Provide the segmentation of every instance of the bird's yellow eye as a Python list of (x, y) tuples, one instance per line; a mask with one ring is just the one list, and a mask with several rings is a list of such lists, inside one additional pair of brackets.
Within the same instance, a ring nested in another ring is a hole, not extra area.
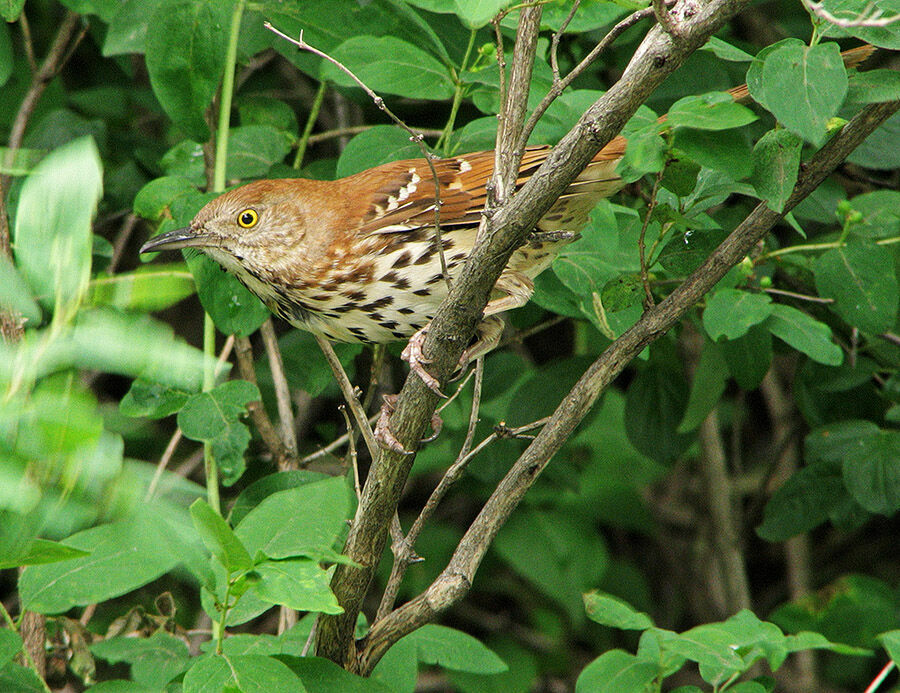
[(257, 212), (253, 209), (249, 208), (240, 212), (237, 218), (237, 223), (243, 228), (251, 228), (257, 224), (259, 218)]

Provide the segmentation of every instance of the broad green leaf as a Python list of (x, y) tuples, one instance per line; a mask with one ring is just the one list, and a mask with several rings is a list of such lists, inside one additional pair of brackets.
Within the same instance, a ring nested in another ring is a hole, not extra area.
[(433, 624), (427, 624), (404, 637), (403, 640), (414, 643), (419, 661), (449, 669), (483, 674), (500, 673), (507, 670), (506, 664), (491, 650), (477, 639), (467, 633), (444, 626)]
[[(13, 50), (8, 27), (0, 23), (0, 87), (6, 84), (13, 71)], [(4, 0), (0, 0), (0, 5), (2, 5)], [(1, 154), (5, 157), (5, 151)]]
[(893, 630), (882, 634), (877, 637), (893, 661), (896, 663), (900, 660), (900, 630)]
[(6, 628), (0, 629), (0, 670), (14, 656), (21, 651), (23, 644), (22, 639), (16, 631)]
[(47, 688), (45, 683), (32, 669), (13, 663), (9, 663), (4, 667), (0, 667), (0, 690), (11, 693), (46, 693)]
[(494, 544), (497, 554), (520, 575), (536, 586), (546, 595), (564, 606), (571, 620), (576, 623), (585, 619), (582, 593), (599, 583), (608, 566), (609, 558), (605, 544), (600, 536), (589, 532), (587, 519), (576, 514), (532, 510), (514, 514), (498, 534)]
[(708, 341), (704, 343), (700, 360), (694, 372), (689, 398), (684, 415), (677, 429), (677, 433), (686, 433), (697, 428), (718, 403), (725, 390), (729, 373), (728, 366), (721, 349), (719, 345)]
[(770, 208), (777, 212), (782, 212), (785, 203), (793, 191), (798, 176), (802, 141), (789, 130), (776, 129), (768, 132), (754, 146), (752, 157), (753, 169), (750, 179), (760, 198), (765, 201)]
[(707, 333), (713, 341), (719, 341), (722, 336), (727, 340), (734, 340), (746, 334), (750, 328), (762, 322), (772, 314), (774, 307), (769, 296), (763, 293), (753, 293), (736, 289), (726, 288), (718, 291), (708, 298), (703, 314), (703, 323)]
[(253, 94), (248, 98), (239, 102), (238, 109), (241, 126), (254, 125), (263, 125), (283, 133), (296, 134), (299, 126), (297, 116), (292, 107), (285, 102), (278, 99), (257, 94)]
[[(872, 133), (848, 157), (848, 161), (857, 165), (877, 170), (888, 170), (900, 167), (900, 148), (896, 147), (896, 143), (900, 137), (900, 113), (895, 113)], [(900, 26), (899, 21), (896, 26)]]
[(900, 191), (890, 190), (874, 190), (854, 197), (849, 201), (853, 211), (858, 212), (862, 215), (861, 219), (853, 224), (852, 228), (853, 236), (863, 236), (869, 238), (886, 238), (900, 235)]
[(374, 675), (370, 678), (364, 678), (350, 673), (329, 660), (318, 657), (307, 656), (303, 657), (281, 655), (278, 660), (286, 664), (300, 679), (308, 691), (312, 693), (329, 693), (333, 692), (348, 693), (400, 693), (404, 691), (395, 677), (390, 680), (390, 686), (376, 680)]
[(304, 693), (306, 689), (300, 680), (285, 664), (273, 658), (262, 655), (251, 654), (234, 656), (220, 655), (213, 655), (197, 658), (185, 675), (182, 689), (184, 693), (271, 693), (275, 691), (290, 691), (294, 693)]
[(306, 556), (314, 559), (330, 553), (351, 512), (349, 490), (343, 477), (332, 477), (268, 495), (242, 519), (234, 530), (251, 555), (261, 552), (270, 558), (277, 559), (298, 556)]
[(148, 312), (162, 310), (171, 306), (194, 293), (194, 278), (186, 269), (182, 263), (167, 265), (154, 265), (150, 267), (142, 267), (130, 272), (109, 276), (100, 276), (92, 280), (89, 285), (89, 301), (94, 305), (106, 305), (122, 310), (135, 310)]
[(29, 287), (10, 260), (4, 256), (0, 256), (0, 310), (7, 311), (21, 316), (30, 323), (29, 327), (40, 323), (42, 315), (39, 307), (34, 300)]
[(872, 422), (864, 421), (847, 420), (818, 428), (806, 438), (806, 452), (808, 458), (839, 462), (842, 466), (844, 484), (855, 500), (864, 508), (870, 512), (889, 515), (900, 509), (900, 431), (880, 428)]
[(61, 310), (73, 310), (80, 302), (89, 281), (92, 243), (91, 222), (102, 191), (102, 168), (98, 151), (91, 138), (80, 138), (60, 147), (49, 154), (25, 181), (20, 194), (15, 220), (14, 243), (17, 266), (43, 305)]
[(759, 536), (771, 542), (778, 542), (808, 531), (827, 521), (831, 515), (840, 504), (847, 502), (848, 496), (842, 478), (840, 465), (827, 462), (813, 462), (797, 471), (780, 486), (766, 504), (763, 515), (763, 520), (756, 531)]
[(147, 33), (154, 13), (163, 0), (120, 0), (118, 9), (111, 18), (102, 49), (103, 56), (108, 57), (131, 53), (144, 53), (145, 49)]
[(12, 557), (6, 557), (0, 558), (0, 569), (4, 569), (32, 565), (40, 565), (65, 561), (88, 555), (88, 552), (54, 541), (39, 538), (33, 540), (21, 553)]
[(863, 240), (850, 239), (846, 244), (827, 251), (814, 262), (812, 267), (818, 292), (824, 298), (834, 298), (834, 309), (847, 323), (869, 333), (878, 334), (892, 329), (896, 321), (900, 295), (894, 262), (894, 255), (888, 248)]
[(666, 124), (675, 127), (684, 127), (714, 131), (740, 127), (756, 120), (756, 115), (748, 108), (735, 102), (731, 95), (723, 92), (711, 92), (703, 95), (684, 97), (673, 104), (668, 113)]
[(25, 0), (0, 0), (0, 14), (6, 22), (13, 22), (17, 20), (25, 4)]
[(153, 13), (148, 27), (145, 45), (146, 63), (151, 85), (163, 109), (183, 132), (197, 141), (206, 141), (210, 133), (203, 114), (214, 95), (222, 77), (230, 23), (231, 2), (200, 2), (196, 0), (163, 0)]
[(482, 27), (492, 20), (499, 12), (514, 3), (510, 0), (455, 0), (456, 9), (456, 13), (460, 20), (470, 29), (477, 29)]
[(283, 560), (261, 562), (254, 568), (254, 572), (259, 578), (252, 588), (263, 601), (301, 611), (311, 611), (332, 614), (337, 614), (343, 612), (329, 586), (330, 578), (329, 573), (319, 567), (318, 563), (308, 558), (292, 558)]
[(152, 515), (142, 515), (78, 532), (64, 540), (63, 544), (88, 552), (88, 555), (59, 563), (26, 567), (19, 581), (19, 589), (24, 608), (40, 613), (62, 613), (74, 606), (81, 606), (114, 598), (145, 585), (173, 568), (180, 558), (171, 550), (167, 527)]
[(847, 102), (859, 104), (877, 103), (900, 100), (900, 71), (889, 69), (874, 69), (863, 72), (855, 72), (850, 75)]
[(712, 52), (720, 59), (733, 62), (748, 62), (753, 60), (753, 56), (717, 37), (712, 36), (700, 50), (707, 50)]
[(131, 387), (120, 402), (119, 408), (124, 415), (133, 417), (163, 418), (179, 411), (193, 393), (167, 386), (163, 384), (138, 379), (133, 382)]
[[(394, 94), (410, 98), (441, 100), (452, 98), (454, 87), (447, 67), (419, 47), (393, 36), (376, 37), (372, 36), (356, 36), (341, 43), (332, 53), (332, 57), (339, 61), (349, 69), (364, 83), (378, 94)], [(326, 61), (322, 64), (321, 79), (345, 86), (357, 86), (356, 82), (332, 63)]]
[(587, 614), (590, 619), (599, 624), (622, 630), (645, 630), (653, 626), (653, 620), (644, 613), (636, 610), (629, 604), (615, 596), (597, 591), (592, 591), (584, 595), (584, 603)]
[(237, 526), (252, 509), (269, 496), (277, 492), (292, 489), (329, 478), (326, 474), (303, 469), (277, 472), (264, 476), (251, 484), (242, 491), (232, 506), (227, 517), (233, 526)]
[(630, 442), (642, 453), (662, 464), (671, 463), (686, 450), (691, 441), (691, 436), (675, 433), (684, 416), (688, 398), (688, 387), (680, 364), (663, 357), (657, 357), (652, 348), (650, 362), (640, 369), (626, 391), (626, 407), (625, 426)]
[(761, 77), (762, 102), (785, 127), (818, 146), (825, 140), (827, 122), (837, 114), (847, 92), (848, 80), (838, 45), (832, 41), (810, 47), (802, 46), (792, 43), (780, 46), (766, 55)]
[(136, 196), (133, 205), (135, 214), (150, 220), (159, 220), (166, 217), (171, 218), (170, 207), (177, 198), (184, 196), (188, 197), (197, 196), (198, 191), (187, 178), (180, 176), (164, 176), (155, 179), (143, 186)]
[(388, 125), (376, 125), (355, 136), (344, 149), (338, 161), (336, 173), (338, 177), (348, 176), (381, 164), (397, 160), (422, 157), (422, 151), (419, 145), (411, 141), (408, 132), (396, 126)]
[(616, 172), (626, 182), (632, 182), (638, 180), (646, 174), (659, 172), (664, 168), (668, 154), (666, 142), (659, 134), (657, 125), (655, 121), (640, 129), (634, 130), (628, 133), (625, 154), (616, 167)]
[(624, 274), (606, 283), (601, 292), (601, 299), (606, 310), (613, 312), (641, 303), (645, 295), (642, 281), (639, 274)]
[(263, 303), (232, 275), (224, 272), (218, 264), (204, 255), (192, 253), (187, 256), (187, 263), (194, 277), (199, 298), (205, 310), (212, 318), (217, 328), (226, 335), (249, 336), (271, 315)]
[(256, 178), (265, 176), (272, 165), (283, 160), (291, 148), (291, 139), (283, 132), (269, 125), (253, 124), (231, 128), (230, 135), (226, 175), (228, 179)]
[(178, 413), (178, 424), (186, 437), (211, 444), (213, 453), (223, 475), (223, 483), (229, 485), (235, 482), (244, 471), (243, 454), (250, 440), (250, 433), (247, 427), (240, 419), (245, 413), (247, 403), (260, 398), (259, 392), (255, 385), (243, 380), (234, 380), (222, 384), (212, 390), (192, 396)]
[(131, 673), (134, 681), (152, 688), (160, 689), (165, 687), (172, 679), (184, 672), (190, 662), (190, 658), (187, 646), (184, 641), (164, 631), (160, 630), (145, 638), (121, 636), (99, 641), (90, 646), (92, 654), (114, 664), (123, 662), (131, 665)]
[(853, 25), (860, 16), (876, 10), (881, 10), (880, 18), (895, 16), (900, 8), (895, 0), (875, 0), (870, 4), (864, 3), (859, 0), (825, 0), (823, 4), (826, 10), (836, 17), (851, 20), (847, 28), (828, 27), (826, 32), (841, 36), (849, 34), (874, 45), (893, 50), (900, 50), (900, 25), (895, 21), (884, 26), (872, 25), (868, 22), (861, 22), (858, 27)]
[(638, 657), (622, 650), (609, 650), (586, 666), (577, 679), (574, 693), (638, 693), (647, 689), (656, 678), (658, 666), (656, 662)]
[(771, 333), (789, 345), (805, 354), (815, 361), (828, 365), (839, 365), (843, 360), (843, 353), (840, 347), (833, 342), (831, 329), (827, 325), (792, 307), (782, 304), (775, 304), (772, 312), (763, 324)]
[(673, 147), (687, 155), (689, 159), (702, 166), (723, 172), (735, 181), (743, 179), (752, 172), (751, 151), (746, 134), (742, 131), (728, 130), (716, 132), (686, 128), (679, 128), (674, 131)]
[(770, 367), (773, 355), (772, 338), (768, 330), (763, 325), (752, 327), (742, 336), (734, 340), (729, 340), (719, 343), (724, 357), (732, 376), (740, 387), (748, 391), (755, 390), (760, 384)]
[[(719, 229), (699, 229), (689, 228), (679, 233), (677, 230), (660, 252), (658, 258), (660, 265), (674, 274), (686, 276), (698, 268), (719, 245), (724, 240), (726, 233)], [(671, 216), (680, 221), (684, 221), (683, 217), (666, 206), (661, 206), (656, 208), (661, 212), (665, 209), (671, 212)]]
[(253, 565), (253, 560), (247, 550), (228, 525), (226, 521), (202, 499), (196, 499), (189, 509), (195, 528), (206, 546), (210, 551), (230, 573), (242, 572), (250, 569)]

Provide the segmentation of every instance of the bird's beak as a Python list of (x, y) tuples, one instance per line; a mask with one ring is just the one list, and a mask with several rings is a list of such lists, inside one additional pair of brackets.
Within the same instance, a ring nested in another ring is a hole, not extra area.
[(140, 248), (140, 253), (164, 251), (169, 250), (173, 250), (190, 247), (204, 247), (210, 245), (208, 235), (203, 233), (198, 233), (189, 227), (185, 227), (167, 232), (149, 240)]

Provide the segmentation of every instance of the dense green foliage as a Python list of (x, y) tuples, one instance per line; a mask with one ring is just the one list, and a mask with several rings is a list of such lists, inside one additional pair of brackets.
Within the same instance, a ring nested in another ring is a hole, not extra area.
[[(500, 0), (27, 0), (0, 0), (0, 137), (5, 143), (24, 125), (24, 139), (0, 150), (0, 213), (10, 221), (12, 256), (0, 255), (0, 309), (17, 329), (0, 346), (0, 589), (6, 622), (0, 630), (0, 691), (41, 691), (69, 684), (94, 691), (414, 691), (417, 680), (437, 691), (722, 691), (861, 690), (891, 658), (900, 661), (900, 565), (895, 548), (900, 494), (900, 349), (896, 244), (900, 236), (900, 116), (893, 116), (669, 333), (650, 346), (591, 412), (500, 532), (464, 602), (398, 641), (365, 680), (307, 653), (315, 614), (341, 611), (328, 583), (356, 506), (351, 458), (358, 456), (364, 478), (368, 455), (338, 447), (281, 472), (245, 413), (256, 399), (276, 418), (275, 377), (258, 337), (255, 384), (214, 359), (228, 336), (254, 336), (269, 312), (234, 279), (196, 252), (143, 265), (136, 252), (148, 235), (184, 226), (219, 189), (262, 177), (334, 178), (422, 152), (342, 71), (264, 30), (264, 20), (344, 62), (442, 156), (494, 147), (501, 85), (492, 17), (511, 3)], [(781, 212), (803, 162), (864, 104), (900, 99), (900, 77), (884, 51), (864, 71), (846, 70), (838, 53), (865, 40), (885, 49), (900, 49), (900, 23), (837, 29), (791, 3), (755, 5), (689, 60), (625, 126), (629, 145), (619, 170), (630, 186), (595, 209), (590, 224), (538, 280), (534, 302), (510, 315), (510, 334), (529, 334), (486, 357), (475, 443), (495, 433), (422, 532), (398, 600), (418, 595), (443, 568), (466, 527), (528, 441), (507, 433), (550, 414), (591, 361), (640, 317), (649, 293), (659, 302), (761, 201)], [(303, 459), (347, 432), (332, 374), (311, 335), (277, 325)], [(555, 47), (550, 40), (567, 18), (571, 2), (546, 2), (529, 103), (533, 108), (553, 84), (552, 54), (564, 75), (634, 6), (584, 0)], [(438, 480), (464, 447), (473, 399), (471, 378), (441, 413), (445, 427), (418, 455), (399, 515), (407, 530)], [(649, 27), (649, 19), (630, 29), (549, 108), (530, 141), (554, 144), (615, 78)], [(356, 345), (337, 345), (342, 363), (363, 391), (397, 392), (405, 372), (391, 346), (385, 358)], [(45, 615), (46, 685), (23, 646), (26, 611)], [(900, 11), (896, 1), (826, 0), (823, 6), (846, 17)], [(35, 77), (67, 21), (70, 29), (45, 84)], [(392, 562), (387, 552), (365, 612), (371, 620)], [(746, 81), (756, 105), (738, 105), (720, 91)], [(509, 62), (518, 11), (499, 22)], [(286, 629), (278, 607), (307, 613)]]

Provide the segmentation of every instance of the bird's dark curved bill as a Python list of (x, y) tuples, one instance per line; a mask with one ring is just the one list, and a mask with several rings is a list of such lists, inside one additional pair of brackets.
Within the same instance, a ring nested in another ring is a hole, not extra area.
[(198, 234), (189, 228), (181, 228), (157, 236), (147, 241), (140, 249), (140, 253), (155, 252), (180, 249), (190, 247), (195, 247), (207, 245), (208, 238), (203, 234)]

